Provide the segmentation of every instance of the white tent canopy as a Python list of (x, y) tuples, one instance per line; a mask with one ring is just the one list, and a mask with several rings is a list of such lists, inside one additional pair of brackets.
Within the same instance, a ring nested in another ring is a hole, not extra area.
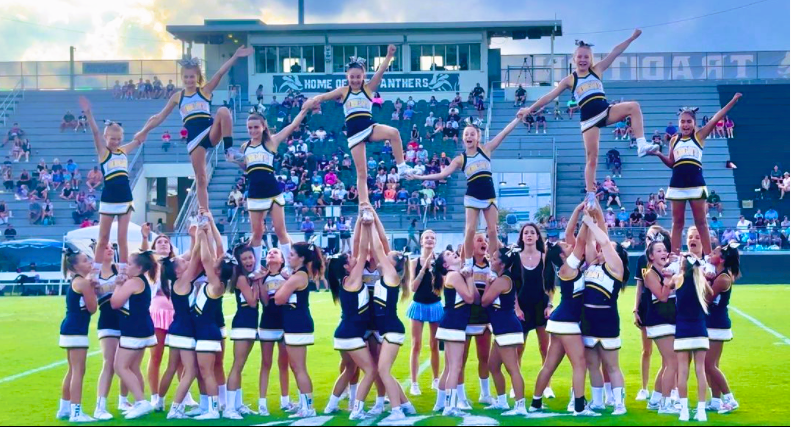
[[(92, 240), (98, 241), (99, 237), (99, 226), (93, 226), (91, 227), (81, 228), (70, 231), (65, 236), (64, 240), (73, 243), (82, 249), (87, 250)], [(141, 232), (141, 226), (130, 222), (128, 227), (127, 238), (130, 250), (136, 249), (141, 245), (143, 240)], [(113, 222), (110, 234), (110, 243), (116, 243), (118, 234), (118, 222)], [(153, 230), (151, 233), (151, 242), (158, 236)]]

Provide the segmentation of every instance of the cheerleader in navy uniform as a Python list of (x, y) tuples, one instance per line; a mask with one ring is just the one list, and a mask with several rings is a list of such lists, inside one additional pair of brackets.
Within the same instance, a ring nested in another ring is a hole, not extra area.
[(709, 338), (709, 350), (706, 356), (706, 375), (712, 394), (712, 399), (706, 410), (718, 411), (720, 413), (726, 413), (736, 410), (739, 406), (733, 395), (725, 376), (718, 366), (720, 361), (725, 342), (732, 340), (731, 322), (728, 312), (728, 308), (734, 282), (740, 278), (740, 267), (739, 244), (735, 242), (713, 249), (710, 261), (716, 268), (716, 275), (712, 287), (712, 293), (709, 297), (709, 314), (707, 318), (707, 326)]
[[(358, 183), (366, 181), (367, 173), (365, 143), (369, 141), (383, 141), (388, 139), (391, 143), (399, 175), (404, 176), (412, 172), (405, 162), (402, 140), (398, 129), (374, 122), (372, 113), (373, 105), (373, 94), (378, 88), (382, 81), (384, 75), (396, 53), (397, 49), (395, 45), (389, 45), (385, 57), (370, 80), (365, 81), (366, 69), (365, 58), (351, 57), (346, 69), (346, 77), (348, 85), (339, 87), (332, 91), (313, 97), (303, 104), (302, 111), (309, 111), (318, 103), (333, 100), (342, 99), (345, 118), (348, 147), (351, 151), (357, 174)], [(370, 204), (367, 189), (358, 185), (361, 206)]]
[(666, 198), (672, 201), (672, 251), (677, 254), (680, 250), (685, 218), (686, 204), (689, 200), (695, 225), (699, 229), (705, 256), (711, 252), (711, 245), (707, 221), (707, 202), (708, 192), (703, 175), (702, 163), (703, 151), (706, 138), (714, 129), (718, 121), (723, 118), (735, 105), (741, 97), (742, 93), (736, 93), (731, 101), (714, 115), (702, 128), (697, 129), (696, 114), (699, 108), (692, 108), (684, 107), (679, 110), (679, 133), (671, 139), (669, 157), (659, 152), (653, 153), (667, 166), (673, 170)]
[[(652, 353), (652, 341), (647, 335), (645, 323), (648, 308), (651, 303), (652, 297), (652, 292), (645, 287), (643, 274), (648, 266), (647, 256), (643, 254), (638, 258), (637, 267), (634, 277), (636, 282), (635, 299), (635, 307), (633, 311), (635, 318), (634, 323), (641, 331), (642, 350), (641, 357), (641, 383), (642, 387), (636, 397), (635, 401), (645, 401), (649, 400), (650, 395), (647, 388), (650, 371), (650, 364)], [(646, 247), (655, 240), (662, 241), (665, 245), (668, 252), (670, 252), (670, 234), (660, 226), (654, 225), (647, 230), (645, 241)], [(659, 388), (655, 386), (655, 391)]]
[(280, 395), (280, 409), (287, 413), (293, 413), (299, 408), (291, 402), (289, 396), (289, 366), (287, 350), (283, 338), (283, 307), (276, 304), (274, 297), (276, 293), (287, 280), (282, 273), (285, 267), (285, 260), (281, 251), (277, 247), (268, 251), (266, 258), (266, 266), (264, 278), (260, 282), (259, 299), (262, 306), (262, 313), (258, 331), (258, 338), (261, 342), (261, 366), (259, 376), (259, 396), (258, 413), (262, 416), (270, 416), (266, 399), (269, 382), (269, 377), (273, 363), (274, 346), (278, 346), (278, 356), (277, 361), (281, 394)]
[[(372, 312), (368, 291), (362, 280), (362, 273), (371, 250), (370, 248), (372, 231), (370, 223), (362, 226), (362, 221), (357, 221), (354, 234), (355, 240), (359, 239), (359, 252), (351, 258), (344, 253), (330, 258), (328, 266), (328, 283), (335, 302), (341, 304), (341, 321), (334, 333), (334, 347), (345, 357), (350, 358), (353, 364), (364, 372), (364, 376), (356, 388), (352, 403), (353, 407), (349, 420), (361, 420), (369, 417), (364, 410), (364, 403), (377, 374), (374, 362), (365, 342), (365, 337)], [(337, 412), (340, 396), (349, 381), (350, 371), (346, 369), (337, 380), (324, 414)]]
[(187, 130), (187, 148), (194, 171), (197, 190), (198, 205), (200, 209), (208, 209), (208, 181), (206, 171), (206, 152), (221, 141), (226, 151), (233, 146), (233, 123), (232, 114), (227, 107), (218, 107), (213, 120), (211, 112), (212, 93), (237, 60), (250, 55), (255, 51), (252, 47), (240, 46), (231, 57), (220, 67), (212, 78), (204, 84), (204, 79), (198, 58), (179, 61), (182, 67), (181, 74), (184, 89), (173, 94), (162, 111), (151, 117), (138, 135), (144, 140), (148, 133), (164, 122), (174, 109), (178, 107), (184, 126)]
[(222, 303), (222, 296), (234, 273), (233, 257), (225, 255), (219, 233), (216, 229), (209, 213), (203, 213), (210, 218), (210, 223), (200, 225), (197, 231), (197, 241), (200, 246), (200, 258), (206, 275), (207, 281), (198, 286), (193, 311), (195, 330), (196, 348), (199, 377), (208, 398), (207, 410), (193, 419), (199, 420), (214, 420), (220, 418), (219, 387), (216, 372), (217, 358), (221, 357), (222, 351), (223, 336), (217, 321), (217, 314)]
[(122, 382), (126, 385), (135, 398), (135, 404), (126, 414), (125, 419), (136, 419), (154, 411), (154, 406), (144, 398), (144, 386), (140, 369), (140, 364), (146, 348), (156, 345), (157, 340), (154, 333), (154, 327), (149, 310), (151, 299), (150, 277), (157, 277), (158, 265), (152, 252), (146, 251), (132, 256), (127, 271), (128, 278), (123, 285), (116, 287), (110, 301), (112, 308), (120, 310), (122, 314), (120, 325), (121, 335), (115, 363), (115, 369)]
[(293, 245), (290, 257), (287, 261), (293, 273), (274, 295), (276, 305), (282, 306), (283, 314), (284, 338), (291, 368), (294, 373), (300, 394), (300, 409), (289, 418), (304, 418), (316, 416), (316, 412), (313, 406), (313, 385), (307, 369), (307, 347), (314, 344), (314, 324), (310, 313), (309, 300), (309, 281), (318, 279), (323, 276), (324, 265), (320, 250), (314, 243), (300, 242)]
[(688, 385), (690, 360), (694, 360), (698, 387), (697, 392), (698, 402), (695, 420), (703, 422), (707, 421), (705, 400), (708, 386), (706, 378), (705, 358), (709, 345), (708, 333), (706, 326), (706, 317), (708, 313), (708, 304), (707, 299), (711, 294), (711, 290), (703, 270), (703, 261), (693, 254), (682, 255), (680, 273), (674, 276), (676, 287), (676, 332), (674, 346), (678, 360), (678, 387), (681, 404), (680, 421), (689, 421), (690, 417), (688, 397)]
[(284, 206), (285, 202), (283, 194), (279, 191), (278, 182), (274, 173), (274, 163), (280, 143), (287, 139), (299, 126), (306, 114), (306, 110), (302, 110), (291, 123), (276, 134), (271, 134), (265, 118), (257, 113), (251, 114), (247, 120), (247, 128), (251, 139), (242, 145), (241, 152), (242, 160), (237, 162), (245, 171), (248, 183), (247, 208), (250, 214), (250, 221), (252, 229), (252, 237), (250, 243), (255, 255), (255, 271), (260, 270), (262, 257), (262, 240), (264, 233), (264, 221), (267, 213), (271, 213), (274, 229), (284, 258), (288, 259), (290, 254), (291, 242), (286, 229)]
[[(486, 290), (481, 298), (481, 305), (485, 307), (488, 312), (491, 330), (495, 338), (489, 359), (489, 365), (497, 393), (497, 402), (492, 405), (491, 409), (504, 409), (503, 416), (526, 416), (527, 412), (525, 404), (525, 384), (521, 373), (518, 352), (518, 346), (523, 344), (522, 326), (515, 312), (517, 295), (515, 279), (522, 275), (522, 267), (518, 252), (518, 247), (512, 248), (501, 248), (493, 255), (491, 268), (498, 276), (495, 280), (487, 284)], [(506, 393), (505, 379), (501, 371), (502, 364), (507, 368), (515, 394), (515, 404), (514, 409), (509, 411)]]
[[(489, 354), (492, 347), (491, 343), (492, 333), (490, 329), (488, 311), (478, 302), (471, 306), (470, 319), (466, 330), (467, 338), (464, 360), (458, 386), (458, 407), (462, 410), (472, 410), (472, 406), (468, 400), (464, 383), (466, 366), (471, 344), (471, 337), (475, 339), (476, 350), (478, 363), (477, 369), (480, 387), (479, 403), (489, 405), (493, 403), (490, 390), (489, 379)], [(483, 294), (493, 274), (488, 259), (486, 258), (488, 246), (485, 233), (476, 233), (474, 239), (473, 265), (472, 270), (473, 281), (480, 298)]]
[(596, 199), (596, 170), (599, 156), (600, 128), (616, 123), (631, 116), (633, 130), (638, 146), (638, 155), (642, 157), (659, 149), (659, 145), (648, 143), (644, 136), (643, 118), (640, 106), (637, 102), (631, 101), (611, 105), (606, 101), (602, 80), (603, 74), (620, 55), (641, 35), (642, 31), (637, 29), (630, 38), (618, 45), (600, 62), (593, 64), (592, 45), (579, 40), (574, 55), (576, 70), (565, 78), (551, 91), (539, 99), (531, 106), (520, 110), (520, 116), (533, 114), (568, 89), (572, 92), (572, 100), (579, 104), (581, 119), (580, 125), (586, 152), (585, 183), (587, 192), (586, 199), (589, 208), (598, 203)]
[(642, 320), (648, 338), (654, 341), (662, 357), (662, 368), (658, 371), (653, 391), (646, 408), (652, 410), (658, 410), (660, 414), (678, 414), (673, 402), (672, 393), (676, 383), (678, 368), (677, 358), (673, 348), (676, 329), (676, 303), (675, 284), (671, 277), (666, 272), (670, 254), (666, 240), (654, 240), (648, 244), (645, 254), (647, 265), (641, 274), (649, 302)]
[(248, 276), (253, 273), (260, 264), (256, 259), (254, 249), (244, 243), (233, 249), (233, 261), (234, 270), (229, 289), (234, 293), (237, 308), (233, 319), (230, 337), (234, 344), (234, 356), (232, 368), (228, 376), (228, 388), (226, 398), (226, 410), (222, 413), (223, 418), (240, 420), (243, 415), (250, 415), (254, 412), (244, 405), (241, 384), (243, 370), (253, 346), (257, 340), (259, 323), (258, 306), (260, 288), (258, 284), (262, 279)]
[[(119, 267), (121, 273), (125, 273), (128, 251), (127, 233), (133, 207), (133, 202), (128, 173), (128, 155), (144, 142), (145, 137), (137, 134), (130, 143), (123, 145), (124, 131), (120, 123), (108, 122), (102, 135), (94, 118), (90, 102), (84, 97), (80, 97), (79, 101), (81, 108), (86, 114), (93, 136), (96, 151), (103, 174), (103, 186), (99, 210), (100, 214), (98, 248), (105, 248), (109, 242), (110, 233), (113, 221), (118, 218), (117, 236), (120, 262)], [(96, 252), (93, 269), (97, 272), (104, 260), (104, 249)]]
[(482, 212), (487, 225), (487, 234), (490, 245), (488, 249), (490, 255), (497, 249), (498, 235), (497, 227), (498, 213), (496, 201), (497, 197), (492, 176), (491, 156), (504, 140), (515, 128), (522, 119), (523, 115), (519, 114), (504, 129), (488, 142), (481, 144), (481, 130), (472, 123), (468, 122), (463, 131), (464, 151), (439, 173), (426, 175), (410, 175), (408, 179), (416, 179), (426, 181), (442, 180), (449, 176), (457, 169), (462, 170), (466, 176), (467, 186), (464, 201), (466, 215), (464, 249), (465, 258), (463, 268), (466, 273), (470, 272), (473, 266), (474, 238), (480, 215)]
[[(103, 356), (103, 364), (97, 387), (97, 401), (94, 416), (97, 420), (104, 421), (112, 419), (113, 415), (107, 411), (107, 398), (111, 387), (114, 374), (113, 366), (120, 336), (120, 312), (113, 309), (110, 304), (110, 299), (116, 284), (123, 284), (119, 280), (118, 268), (113, 262), (115, 252), (111, 244), (107, 244), (104, 249), (104, 257), (99, 274), (96, 277), (98, 284), (97, 290), (99, 310), (99, 318), (97, 326), (99, 338)], [(120, 385), (121, 391), (120, 395), (125, 396), (129, 393), (122, 382)]]
[(377, 363), (378, 375), (383, 383), (391, 405), (391, 414), (382, 420), (384, 423), (403, 420), (407, 414), (412, 415), (416, 413), (414, 406), (409, 402), (399, 384), (392, 373), (392, 367), (405, 338), (405, 328), (398, 315), (398, 303), (407, 299), (409, 295), (409, 287), (410, 275), (407, 267), (408, 259), (404, 253), (395, 251), (390, 253), (386, 252), (386, 247), (383, 241), (387, 238), (379, 231), (384, 229), (375, 212), (370, 212), (374, 219), (371, 234), (371, 252), (381, 270), (381, 279), (375, 285), (373, 300), (370, 304), (372, 311), (371, 315), (376, 328), (376, 337), (381, 346)]
[[(188, 261), (181, 257), (167, 256), (160, 259), (161, 269), (160, 281), (161, 291), (172, 303), (174, 310), (174, 315), (165, 339), (165, 345), (170, 348), (168, 365), (159, 383), (158, 395), (164, 400), (173, 379), (179, 371), (179, 366), (183, 366), (181, 373), (178, 386), (166, 419), (184, 419), (188, 418), (185, 413), (185, 400), (191, 385), (197, 376), (197, 361), (195, 352), (196, 344), (196, 333), (192, 308), (196, 300), (196, 290), (195, 279), (202, 268), (200, 253), (200, 245), (194, 242)], [(169, 244), (167, 239), (158, 239), (153, 243), (156, 248), (159, 241)]]
[(548, 246), (545, 261), (547, 265), (545, 281), (553, 283), (558, 279), (561, 297), (560, 305), (552, 311), (546, 329), (550, 336), (550, 342), (547, 352), (547, 356), (536, 380), (531, 407), (527, 410), (531, 413), (543, 411), (542, 396), (552, 377), (566, 355), (569, 359), (572, 369), (572, 397), (573, 403), (568, 410), (576, 416), (600, 416), (587, 408), (585, 397), (585, 377), (586, 373), (585, 348), (581, 334), (580, 324), (583, 308), (583, 294), (585, 287), (584, 275), (580, 268), (584, 257), (588, 235), (588, 226), (583, 222), (575, 238), (574, 233), (585, 202), (574, 210), (567, 227), (565, 240)]
[(66, 419), (74, 423), (92, 422), (97, 421), (83, 412), (81, 404), (83, 384), (85, 373), (85, 365), (89, 343), (88, 333), (91, 315), (96, 312), (98, 304), (91, 277), (93, 267), (90, 257), (68, 244), (64, 250), (63, 261), (63, 274), (71, 276), (70, 285), (66, 294), (66, 316), (61, 324), (59, 346), (67, 350), (68, 369), (62, 385), (62, 394), (59, 409), (56, 415), (57, 419)]
[(410, 268), (414, 277), (411, 284), (411, 289), (413, 296), (413, 301), (407, 312), (412, 324), (411, 334), (412, 344), (410, 362), (411, 385), (409, 393), (413, 396), (422, 395), (418, 382), (420, 355), (422, 347), (424, 323), (429, 323), (429, 346), (431, 354), (430, 361), (432, 372), (432, 389), (437, 389), (439, 381), (439, 344), (436, 338), (436, 332), (443, 314), (443, 308), (441, 300), (442, 283), (436, 283), (431, 272), (435, 256), (436, 233), (432, 230), (425, 230), (421, 236), (421, 255), (411, 260)]
[[(599, 224), (604, 224), (604, 218), (600, 207), (597, 203), (594, 209), (587, 211), (595, 216), (595, 220), (589, 215), (583, 216), (583, 222), (588, 225), (589, 235), (586, 251), (586, 259), (591, 261), (585, 273), (585, 289), (583, 297), (584, 305), (582, 323), (583, 342), (586, 348), (586, 360), (590, 376), (593, 400), (591, 409), (605, 409), (602, 399), (604, 382), (601, 366), (607, 371), (613, 387), (614, 405), (613, 415), (622, 415), (626, 413), (624, 401), (624, 378), (619, 365), (618, 358), (621, 345), (619, 317), (617, 303), (618, 295), (623, 289), (624, 278), (629, 276), (628, 255), (623, 246), (610, 242), (605, 227), (600, 228)], [(602, 248), (600, 253), (596, 248), (596, 244)]]
[(459, 273), (463, 266), (461, 257), (455, 252), (445, 250), (436, 258), (434, 270), (434, 279), (443, 283), (445, 307), (444, 314), (437, 332), (437, 339), (444, 341), (445, 363), (445, 368), (441, 377), (434, 412), (443, 410), (443, 416), (451, 416), (458, 417), (464, 414), (458, 407), (457, 385), (462, 369), (466, 339), (466, 330), (470, 316), (471, 307), (480, 297), (475, 287), (471, 274), (466, 277)]
[[(519, 234), (520, 261), (523, 269), (521, 275), (515, 277), (518, 295), (516, 312), (521, 322), (525, 341), (531, 330), (535, 330), (542, 363), (546, 360), (546, 356), (549, 343), (549, 337), (546, 331), (547, 320), (552, 310), (551, 302), (553, 297), (554, 287), (554, 279), (550, 282), (545, 280), (546, 266), (545, 254), (546, 246), (538, 226), (531, 222), (523, 224)], [(554, 392), (549, 384), (542, 394), (546, 398), (555, 398)], [(523, 343), (520, 347), (519, 360), (523, 357), (525, 347)], [(545, 285), (551, 285), (550, 289)]]

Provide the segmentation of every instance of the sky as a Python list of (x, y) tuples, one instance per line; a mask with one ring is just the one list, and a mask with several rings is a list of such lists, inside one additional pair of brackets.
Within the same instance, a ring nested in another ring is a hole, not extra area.
[[(789, 0), (666, 0), (662, 1), (570, 0), (401, 0), (397, 2), (377, 0), (305, 0), (306, 23), (474, 21), (541, 20), (556, 18), (562, 20), (564, 36), (556, 40), (556, 52), (570, 52), (577, 38), (608, 48), (627, 38), (636, 26), (644, 29), (642, 37), (629, 48), (633, 52), (672, 52), (789, 50)], [(123, 59), (176, 59), (180, 54), (181, 47), (164, 28), (168, 24), (202, 24), (204, 19), (260, 19), (269, 24), (295, 24), (297, 20), (296, 0), (3, 0), (0, 4), (0, 61), (69, 60), (69, 46), (76, 46), (76, 60)], [(492, 47), (501, 48), (503, 54), (549, 53), (549, 39), (537, 41), (494, 39)]]

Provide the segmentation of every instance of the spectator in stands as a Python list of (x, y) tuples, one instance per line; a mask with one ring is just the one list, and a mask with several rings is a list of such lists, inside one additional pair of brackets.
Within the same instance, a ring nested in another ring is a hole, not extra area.
[(528, 135), (531, 131), (531, 129), (536, 128), (536, 134), (537, 132), (537, 126), (535, 126), (535, 118), (534, 114), (529, 114), (524, 117), (524, 124), (526, 128)]
[(791, 192), (791, 178), (789, 178), (789, 172), (785, 172), (783, 176), (782, 185), (781, 183), (780, 190), (780, 199), (783, 199), (785, 194), (789, 192)]
[(405, 161), (408, 163), (413, 164), (415, 161), (417, 157), (417, 153), (416, 153), (415, 149), (408, 145), (407, 151), (405, 153)]
[(666, 142), (669, 142), (677, 133), (677, 129), (673, 122), (669, 122), (667, 127), (666, 128), (665, 132), (665, 136), (664, 138)]
[(39, 174), (40, 173), (44, 171), (50, 169), (47, 167), (45, 159), (41, 159), (39, 163), (36, 167)]
[(789, 222), (789, 220), (788, 216), (784, 216), (783, 220), (780, 225), (781, 227), (785, 229), (791, 226), (791, 222)]
[(612, 208), (608, 206), (604, 219), (605, 217), (605, 222), (608, 226), (609, 227), (615, 227), (617, 218)]
[(395, 109), (391, 115), (391, 123), (393, 127), (399, 128), (400, 126), (400, 118), (399, 111)]
[(765, 175), (764, 179), (761, 182), (760, 189), (759, 187), (760, 193), (760, 197), (761, 199), (765, 199), (771, 187), (772, 182), (768, 175)]
[(621, 167), (622, 166), (621, 159), (619, 151), (613, 148), (607, 152), (607, 166), (615, 177), (621, 177)]
[(1, 200), (0, 201), (0, 224), (6, 224), (8, 223), (8, 219), (10, 215), (10, 211), (6, 205), (5, 201)]
[(516, 90), (515, 94), (515, 98), (514, 107), (522, 107), (525, 105), (526, 99), (526, 91), (521, 84), (520, 84)]
[(339, 206), (343, 203), (345, 194), (342, 194), (341, 189), (341, 184), (336, 184), (333, 188), (331, 194), (331, 198), (330, 203), (335, 206)]
[(77, 124), (75, 127), (75, 133), (80, 129), (82, 129), (85, 134), (87, 130), (87, 117), (84, 112), (85, 111), (81, 111), (80, 115), (77, 120)]
[(338, 182), (338, 178), (334, 171), (331, 170), (325, 174), (324, 179), (324, 184), (329, 186), (333, 186), (337, 184)]
[(54, 217), (54, 208), (52, 204), (48, 198), (44, 198), (42, 205), (43, 209), (41, 223), (42, 221), (42, 225), (54, 225), (55, 222)]
[(646, 211), (644, 218), (645, 222), (645, 226), (649, 227), (655, 225), (657, 220), (657, 214), (655, 210), (649, 207)]
[(382, 158), (383, 159), (389, 162), (394, 159), (393, 158), (393, 149), (390, 141), (389, 140), (385, 140), (382, 150), (381, 154)]
[(739, 221), (738, 220), (736, 227), (737, 235), (740, 239), (742, 234), (747, 233), (752, 226), (752, 222), (748, 220), (747, 221), (743, 215), (741, 215)]
[(27, 185), (20, 185), (15, 192), (15, 199), (18, 200), (27, 200), (29, 195), (29, 190)]
[(779, 167), (780, 166), (776, 164), (773, 168), (769, 175), (771, 179), (777, 187), (779, 189), (782, 183), (783, 175)]
[(387, 203), (395, 203), (396, 199), (396, 191), (393, 186), (395, 185), (393, 184), (388, 184), (387, 187), (384, 192), (384, 202)]
[(421, 161), (424, 164), (428, 162), (428, 152), (424, 147), (422, 144), (418, 146), (417, 156), (417, 160)]
[(412, 96), (409, 96), (407, 102), (406, 101), (407, 108), (415, 109), (416, 102), (414, 101)]
[(779, 216), (778, 212), (773, 208), (775, 207), (771, 207), (765, 212), (764, 216), (765, 220), (769, 221), (772, 220), (778, 220)]
[(375, 187), (374, 187), (370, 194), (370, 199), (374, 208), (377, 209), (381, 209), (383, 197), (383, 193), (382, 189), (377, 186)]
[(4, 235), (7, 241), (10, 241), (15, 239), (17, 235), (17, 231), (14, 228), (10, 223), (8, 223), (5, 230), (4, 231)]
[(543, 133), (546, 134), (547, 124), (546, 118), (544, 114), (543, 109), (542, 109), (538, 111), (538, 112), (535, 119), (535, 133), (538, 134), (539, 129), (543, 127)]
[(322, 192), (317, 197), (314, 209), (315, 214), (319, 218), (323, 218), (325, 215), (325, 211), (327, 204), (324, 193)]
[(416, 141), (420, 142), (421, 139), (417, 124), (413, 124), (412, 128), (410, 132), (410, 140)]
[(432, 95), (429, 100), (428, 104), (432, 112), (433, 112), (436, 107), (437, 107), (439, 103), (434, 95)]
[(165, 130), (165, 131), (162, 135), (161, 140), (162, 138), (162, 150), (166, 152), (168, 152), (168, 151), (171, 146), (171, 136), (169, 133), (169, 131)]
[(389, 183), (399, 183), (400, 181), (400, 176), (397, 172), (397, 168), (395, 167), (391, 167), (389, 172), (387, 175), (386, 181)]
[(643, 225), (643, 216), (638, 208), (635, 208), (629, 218), (630, 220), (630, 226), (633, 227), (642, 227)]
[(323, 126), (320, 126), (316, 132), (316, 136), (318, 137), (320, 141), (324, 141), (327, 137), (327, 133)]
[[(655, 130), (654, 134), (652, 136), (652, 143), (655, 144), (659, 145), (661, 147), (663, 143), (662, 137), (659, 130)], [(630, 147), (631, 149), (631, 144)]]
[(122, 95), (122, 89), (119, 80), (116, 80), (111, 92), (113, 99), (120, 99)]
[(22, 169), (22, 170), (18, 179), (18, 184), (19, 186), (24, 185), (28, 187), (32, 186), (32, 179), (30, 174), (26, 169)]
[(413, 191), (407, 202), (407, 207), (406, 216), (410, 215), (410, 213), (414, 211), (417, 216), (420, 216), (420, 210), (419, 208), (420, 204), (420, 200), (419, 195), (417, 191)]
[(74, 115), (69, 111), (67, 111), (63, 117), (62, 122), (60, 126), (60, 131), (62, 132), (66, 129), (74, 129), (77, 125), (78, 124)]
[(449, 104), (449, 109), (454, 108), (462, 108), (462, 99), (459, 92), (456, 92), (456, 96), (453, 98)]
[(228, 221), (231, 222), (240, 209), (243, 209), (243, 204), (244, 196), (238, 187), (239, 186), (234, 186), (229, 194), (228, 198), (226, 203), (228, 208), (227, 215)]
[(81, 173), (79, 169), (76, 169), (73, 174), (72, 179), (72, 184), (73, 188), (77, 189), (81, 186), (83, 179)]
[(474, 98), (483, 98), (485, 95), (485, 91), (480, 85), (480, 83), (476, 83), (476, 87), (471, 91), (471, 97)]
[(384, 191), (385, 184), (388, 182), (388, 178), (386, 172), (383, 168), (380, 168), (376, 176), (376, 185), (380, 190)]
[(406, 125), (408, 126), (412, 119), (414, 114), (414, 110), (409, 106), (408, 105), (406, 109), (403, 113), (403, 119)]
[(38, 200), (31, 198), (29, 205), (29, 216), (30, 224), (36, 225), (40, 223), (43, 218), (43, 208), (41, 204)]
[(719, 242), (723, 245), (727, 244), (732, 241), (738, 240), (738, 237), (736, 233), (733, 229), (726, 229), (723, 233)]
[(430, 112), (428, 116), (426, 118), (425, 124), (425, 128), (429, 131), (433, 131), (437, 118), (435, 117), (433, 112)]
[(617, 140), (626, 139), (626, 124), (625, 120), (621, 120), (621, 121), (616, 122), (614, 128), (612, 132), (615, 139), (617, 142)]
[(346, 198), (349, 203), (356, 204), (358, 201), (359, 197), (359, 193), (357, 187), (353, 184), (349, 189), (347, 193)]
[(173, 80), (169, 80), (169, 82), (166, 86), (165, 89), (164, 98), (170, 98), (175, 92), (175, 85), (173, 84)]
[(567, 112), (570, 120), (574, 119), (573, 118), (574, 112), (578, 110), (578, 105), (575, 100), (572, 97), (567, 103)]
[(610, 176), (607, 176), (602, 186), (607, 193), (608, 197), (607, 201), (606, 206), (609, 206), (614, 203), (621, 207), (620, 194), (620, 190)]
[(716, 209), (720, 217), (722, 217), (723, 210), (720, 196), (716, 193), (713, 189), (708, 196), (707, 203), (709, 212), (710, 214), (712, 210)]
[(309, 241), (313, 235), (315, 230), (315, 224), (311, 221), (310, 217), (306, 216), (303, 221), (300, 229), (304, 234), (304, 240)]
[(394, 103), (394, 107), (396, 111), (400, 114), (402, 109), (403, 109), (403, 103), (400, 98), (401, 97), (397, 97), (395, 102)]
[(103, 176), (101, 171), (100, 171), (98, 166), (94, 166), (94, 167), (88, 174), (86, 184), (90, 190), (94, 190), (98, 188), (102, 183)]
[(728, 138), (734, 138), (734, 130), (735, 124), (732, 119), (728, 116), (726, 116), (725, 119), (725, 128), (727, 135)]
[(13, 173), (11, 168), (6, 166), (2, 172), (2, 177), (5, 191), (13, 191), (14, 187)]
[(720, 137), (721, 138), (726, 138), (725, 124), (725, 120), (726, 119), (722, 118), (716, 123), (716, 132), (714, 138)]
[(756, 213), (754, 215), (754, 219), (756, 222), (756, 224), (759, 220), (762, 221), (764, 220), (764, 216), (761, 210), (762, 209), (757, 209)]
[(476, 97), (475, 100), (474, 104), (476, 109), (478, 113), (478, 120), (482, 120), (484, 115), (485, 109), (485, 105), (483, 97)]
[(719, 217), (713, 216), (715, 217), (711, 217), (709, 228), (713, 230), (718, 230), (723, 228), (724, 226), (722, 222), (717, 218)]
[(381, 109), (381, 108), (383, 104), (383, 100), (379, 92), (378, 91), (374, 93), (374, 95), (372, 101), (373, 106)]
[(440, 134), (444, 134), (444, 131), (446, 126), (444, 120), (440, 116), (436, 122), (435, 121), (432, 137), (437, 135)]
[(72, 187), (71, 183), (67, 181), (64, 185), (59, 197), (64, 200), (75, 200), (76, 196), (76, 192)]
[(406, 204), (409, 198), (409, 192), (403, 187), (401, 187), (398, 191), (396, 197), (396, 202), (398, 203), (402, 203)]
[(620, 211), (617, 215), (617, 218), (620, 226), (623, 227), (627, 225), (630, 219), (630, 216), (626, 211), (624, 207), (620, 207)]

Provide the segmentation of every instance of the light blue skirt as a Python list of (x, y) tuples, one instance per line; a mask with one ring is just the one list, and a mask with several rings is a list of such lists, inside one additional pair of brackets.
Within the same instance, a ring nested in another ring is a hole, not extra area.
[(437, 302), (432, 304), (424, 304), (413, 301), (410, 305), (407, 312), (407, 317), (410, 319), (421, 322), (438, 323), (441, 321), (444, 314), (443, 306), (441, 302)]

